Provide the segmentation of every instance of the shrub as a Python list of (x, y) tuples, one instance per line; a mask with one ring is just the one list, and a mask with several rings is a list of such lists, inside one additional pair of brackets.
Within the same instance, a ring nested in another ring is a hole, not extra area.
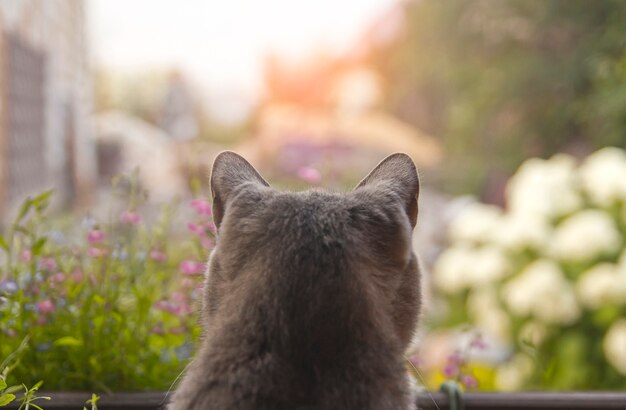
[(537, 388), (580, 389), (623, 389), (626, 384), (626, 253), (623, 249), (626, 237), (626, 152), (616, 148), (605, 148), (591, 155), (580, 166), (570, 156), (558, 155), (548, 160), (534, 159), (526, 161), (508, 183), (506, 210), (478, 203), (469, 206), (456, 217), (449, 229), (450, 247), (442, 253), (434, 267), (434, 282), (441, 295), (447, 299), (449, 310), (446, 325), (469, 322), (492, 338), (511, 344), (512, 353), (509, 361), (496, 371), (496, 386), (502, 389)]

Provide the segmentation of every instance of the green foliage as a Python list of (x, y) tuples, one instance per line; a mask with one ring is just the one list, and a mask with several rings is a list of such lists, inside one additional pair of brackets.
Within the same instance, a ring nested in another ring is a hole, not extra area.
[(503, 1), (425, 0), (406, 3), (404, 10), (407, 26), (398, 40), (374, 52), (374, 61), (389, 82), (387, 101), (388, 107), (402, 118), (442, 139), (449, 156), (440, 173), (441, 182), (452, 192), (479, 192), (488, 178), (510, 175), (523, 159), (532, 156), (546, 157), (563, 150), (579, 153), (586, 153), (606, 145), (626, 146), (626, 25), (626, 3), (615, 0), (597, 1), (575, 0), (507, 0)]
[(16, 393), (23, 391), (19, 410), (27, 410), (31, 407), (35, 408), (39, 410), (44, 410), (39, 406), (33, 402), (37, 400), (50, 400), (50, 397), (44, 396), (37, 396), (36, 393), (43, 382), (39, 381), (29, 388), (25, 384), (19, 385), (8, 386), (6, 381), (10, 372), (19, 366), (21, 358), (28, 346), (29, 337), (25, 337), (15, 351), (8, 355), (0, 365), (0, 407), (6, 406), (16, 400)]
[[(12, 376), (28, 385), (44, 379), (49, 390), (131, 391), (167, 389), (183, 369), (189, 358), (200, 332), (195, 311), (199, 302), (203, 261), (212, 243), (214, 226), (210, 222), (210, 209), (204, 200), (196, 200), (193, 204), (197, 212), (186, 212), (194, 221), (188, 224), (194, 235), (184, 234), (185, 228), (176, 230), (173, 205), (164, 206), (156, 217), (148, 218), (138, 213), (144, 197), (131, 176), (117, 180), (116, 192), (122, 202), (121, 209), (112, 206), (109, 221), (99, 221), (89, 216), (81, 223), (74, 222), (62, 228), (47, 215), (46, 206), (51, 192), (26, 200), (3, 236), (0, 258), (3, 263), (0, 277), (0, 357), (5, 357), (18, 350), (22, 339), (28, 336), (30, 348), (21, 352), (20, 365), (12, 367)], [(34, 400), (37, 384), (25, 394)]]
[[(99, 396), (94, 393), (93, 392), (91, 399), (87, 400), (86, 403), (90, 405), (90, 410), (98, 410), (97, 403), (100, 398)], [(87, 410), (87, 408), (83, 406), (83, 410)]]

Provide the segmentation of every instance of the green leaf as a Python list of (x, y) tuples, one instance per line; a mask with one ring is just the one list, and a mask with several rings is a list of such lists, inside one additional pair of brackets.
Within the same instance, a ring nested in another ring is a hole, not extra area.
[(41, 210), (47, 206), (48, 199), (52, 196), (54, 190), (48, 190), (39, 195), (32, 199), (32, 205), (36, 207), (40, 210)]
[(26, 215), (32, 207), (33, 203), (31, 197), (27, 197), (22, 203), (19, 209), (17, 216), (15, 220), (15, 225), (18, 225), (19, 223)]
[(15, 400), (16, 396), (12, 394), (3, 394), (1, 395), (0, 396), (0, 406), (5, 406)]
[(56, 346), (67, 347), (79, 347), (83, 345), (82, 341), (74, 337), (70, 336), (66, 336), (58, 339), (54, 342), (55, 347)]
[(0, 247), (4, 249), (7, 252), (9, 252), (9, 247), (7, 242), (3, 235), (0, 234)]
[(35, 255), (39, 255), (41, 252), (47, 241), (47, 238), (43, 237), (41, 238), (39, 238), (32, 247), (32, 254)]
[(5, 381), (1, 376), (0, 379), (0, 391), (5, 389), (7, 386), (6, 382)]

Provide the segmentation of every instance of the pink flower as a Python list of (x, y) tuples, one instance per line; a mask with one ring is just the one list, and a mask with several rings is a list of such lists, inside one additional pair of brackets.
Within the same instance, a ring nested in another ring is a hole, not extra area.
[(198, 215), (210, 216), (212, 215), (212, 211), (210, 203), (208, 201), (201, 199), (195, 199), (191, 201), (191, 207), (195, 209)]
[(212, 232), (216, 232), (216, 227), (214, 223), (213, 222), (209, 222), (205, 224), (205, 229), (206, 229)]
[(195, 283), (191, 278), (184, 278), (181, 282), (181, 286), (184, 288), (193, 288)]
[(49, 279), (52, 284), (59, 284), (65, 281), (66, 277), (65, 273), (61, 272), (57, 272), (56, 274), (52, 275)]
[(321, 173), (316, 169), (312, 167), (301, 167), (297, 172), (297, 176), (301, 179), (308, 183), (313, 184), (318, 184), (321, 180)]
[(189, 260), (185, 260), (181, 262), (180, 266), (180, 270), (183, 274), (190, 275), (196, 275), (201, 274), (204, 268), (204, 264), (195, 261)]
[(97, 247), (93, 247), (88, 249), (88, 255), (93, 258), (98, 258), (106, 255), (107, 253), (108, 252), (104, 249), (96, 248)]
[(25, 263), (27, 263), (31, 261), (32, 259), (32, 254), (31, 250), (23, 250), (20, 255), (20, 260)]
[(79, 269), (78, 269), (73, 272), (72, 272), (70, 276), (73, 281), (76, 282), (81, 282), (83, 279), (83, 272)]
[(52, 313), (55, 309), (55, 307), (53, 303), (48, 299), (38, 302), (36, 306), (39, 313), (46, 314)]
[(154, 306), (156, 309), (163, 310), (168, 310), (169, 306), (169, 303), (165, 301), (161, 300), (161, 301), (156, 302)]
[(42, 258), (40, 262), (40, 266), (44, 269), (49, 271), (53, 271), (57, 269), (57, 264), (55, 260), (53, 258), (49, 257), (44, 257), (46, 258)]
[(140, 223), (142, 219), (140, 215), (134, 212), (130, 211), (125, 211), (120, 215), (120, 219), (123, 223), (136, 225)]
[(87, 239), (90, 243), (94, 243), (103, 241), (105, 237), (105, 233), (100, 230), (96, 229), (91, 231), (87, 234)]
[(194, 223), (188, 223), (187, 228), (188, 226), (189, 231), (199, 236), (200, 237), (202, 237), (206, 235), (206, 232), (202, 226)]
[(178, 292), (173, 292), (170, 297), (171, 300), (178, 303), (183, 303), (187, 301), (187, 296), (182, 292), (180, 292), (176, 291)]
[(166, 261), (167, 259), (167, 255), (163, 252), (159, 250), (155, 249), (150, 252), (150, 258), (156, 262), (157, 262), (161, 263)]

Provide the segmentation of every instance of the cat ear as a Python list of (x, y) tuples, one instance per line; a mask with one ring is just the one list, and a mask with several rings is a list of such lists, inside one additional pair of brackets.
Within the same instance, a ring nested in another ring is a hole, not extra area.
[(236, 153), (229, 151), (223, 151), (215, 158), (211, 172), (210, 185), (213, 201), (213, 217), (215, 225), (219, 229), (227, 205), (230, 197), (235, 189), (245, 183), (253, 183), (268, 187), (269, 185), (250, 163)]
[(372, 186), (377, 185), (389, 189), (400, 197), (410, 221), (412, 227), (415, 227), (417, 221), (419, 188), (420, 186), (418, 173), (415, 164), (409, 156), (403, 153), (395, 153), (382, 160), (355, 188), (355, 190), (366, 186)]

